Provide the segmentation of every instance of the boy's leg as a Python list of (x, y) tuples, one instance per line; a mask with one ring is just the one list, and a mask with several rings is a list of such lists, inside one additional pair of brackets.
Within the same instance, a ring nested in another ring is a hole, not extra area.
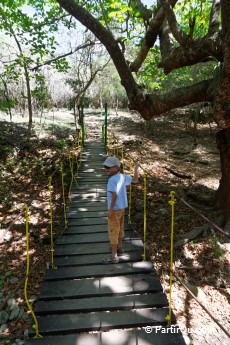
[(116, 244), (111, 244), (112, 254), (113, 257), (116, 257), (117, 255), (117, 251), (118, 245)]
[(118, 242), (117, 249), (118, 251), (121, 250), (122, 246), (122, 243), (124, 235), (124, 218), (125, 210), (123, 209), (124, 210), (120, 210), (119, 219), (119, 227)]
[(120, 229), (119, 222), (119, 212), (117, 211), (113, 211), (112, 216), (109, 220), (108, 218), (108, 226), (109, 238), (113, 257), (117, 257), (118, 238), (119, 232), (119, 227)]
[(122, 245), (122, 240), (124, 236), (124, 210), (116, 210), (112, 212), (112, 215), (110, 219), (108, 219), (108, 231), (111, 249), (112, 251), (112, 261), (110, 256), (104, 259), (103, 260), (104, 263), (117, 262), (119, 262), (118, 255), (117, 257), (118, 245), (120, 249)]

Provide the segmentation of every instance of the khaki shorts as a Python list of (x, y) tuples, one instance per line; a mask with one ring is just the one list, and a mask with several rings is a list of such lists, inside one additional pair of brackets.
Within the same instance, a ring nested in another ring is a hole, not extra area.
[(108, 232), (109, 236), (110, 244), (118, 244), (118, 239), (123, 238), (124, 236), (124, 217), (125, 209), (120, 209), (118, 210), (113, 210), (112, 212), (112, 216), (109, 220), (108, 218)]

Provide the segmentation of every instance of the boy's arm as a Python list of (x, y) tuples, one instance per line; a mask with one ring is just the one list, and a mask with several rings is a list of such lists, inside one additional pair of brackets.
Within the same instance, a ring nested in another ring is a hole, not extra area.
[(134, 169), (134, 176), (132, 178), (132, 183), (134, 183), (134, 184), (138, 182), (139, 174), (138, 167), (139, 167), (138, 163), (136, 163)]
[(112, 192), (112, 197), (110, 206), (108, 210), (108, 218), (111, 218), (113, 208), (114, 208), (117, 198), (117, 196), (116, 192)]

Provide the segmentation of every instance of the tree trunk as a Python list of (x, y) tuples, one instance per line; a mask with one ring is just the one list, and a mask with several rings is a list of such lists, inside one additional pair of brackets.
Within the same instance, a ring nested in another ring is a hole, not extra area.
[(27, 138), (28, 140), (31, 136), (32, 128), (32, 120), (33, 116), (32, 109), (32, 100), (30, 84), (30, 79), (29, 72), (27, 66), (26, 59), (23, 53), (21, 45), (16, 35), (12, 29), (12, 33), (14, 37), (16, 43), (20, 52), (21, 58), (23, 62), (24, 76), (25, 74), (27, 93), (27, 101), (29, 117), (27, 133)]
[(24, 69), (26, 81), (27, 91), (27, 98), (28, 110), (29, 116), (28, 125), (27, 134), (27, 138), (28, 140), (31, 136), (32, 132), (32, 122), (33, 118), (32, 105), (32, 101), (30, 85), (30, 79), (26, 64), (24, 62)]
[(77, 128), (77, 118), (76, 105), (77, 107), (76, 103), (76, 99), (73, 99), (73, 103), (75, 104), (73, 104), (74, 118), (75, 127)]
[(230, 234), (230, 229), (228, 225), (230, 217), (230, 192), (229, 194), (230, 188), (230, 128), (226, 128), (218, 132), (216, 136), (217, 146), (220, 152), (220, 156), (221, 170), (222, 175), (220, 181), (219, 187), (216, 194), (216, 208), (221, 211), (224, 216), (225, 220), (225, 231)]
[(222, 174), (220, 181), (219, 187), (216, 194), (216, 205), (217, 207), (225, 217), (225, 231), (230, 234), (230, 115), (229, 117), (230, 111), (230, 29), (229, 25), (230, 7), (230, 1), (221, 1), (222, 27), (224, 54), (224, 60), (219, 73), (219, 83), (217, 83), (217, 92), (215, 102), (215, 117), (222, 130), (217, 133), (217, 146), (220, 151), (221, 174)]
[(216, 138), (217, 142), (217, 146), (220, 152), (220, 159), (222, 176), (221, 177), (219, 187), (217, 193), (217, 198), (216, 202), (217, 206), (221, 208), (225, 213), (229, 213), (230, 215), (230, 192), (229, 194), (230, 186), (230, 128), (226, 128), (226, 129), (221, 130), (217, 133)]

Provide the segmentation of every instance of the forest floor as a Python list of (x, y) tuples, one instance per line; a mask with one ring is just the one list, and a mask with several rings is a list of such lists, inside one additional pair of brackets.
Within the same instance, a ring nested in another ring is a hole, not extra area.
[[(133, 191), (133, 202), (132, 221), (139, 233), (143, 236), (143, 168), (147, 173), (147, 242), (153, 262), (161, 279), (164, 290), (169, 298), (169, 285), (171, 214), (170, 191), (175, 191), (174, 254), (174, 273), (172, 292), (172, 307), (178, 323), (188, 344), (201, 345), (205, 344), (228, 345), (230, 340), (224, 332), (189, 294), (183, 285), (190, 289), (211, 314), (230, 333), (230, 246), (219, 233), (196, 212), (186, 205), (184, 201), (214, 222), (219, 217), (213, 208), (215, 192), (218, 187), (220, 175), (219, 157), (215, 141), (216, 126), (213, 122), (211, 132), (208, 124), (198, 125), (197, 132), (186, 123), (183, 112), (172, 113), (158, 118), (146, 123), (135, 113), (109, 111), (108, 124), (116, 137), (125, 147), (125, 172), (130, 173), (130, 157), (140, 164), (140, 181)], [(31, 325), (31, 318), (28, 314), (23, 291), (26, 268), (26, 250), (25, 225), (23, 205), (29, 203), (30, 230), (30, 264), (31, 270), (28, 287), (28, 296), (32, 303), (38, 298), (42, 281), (46, 270), (46, 263), (50, 262), (49, 225), (50, 200), (48, 184), (49, 177), (55, 171), (52, 179), (53, 189), (53, 215), (55, 236), (61, 233), (63, 224), (62, 195), (59, 170), (56, 165), (62, 160), (65, 173), (65, 180), (70, 179), (69, 168), (69, 159), (66, 153), (74, 134), (73, 116), (66, 110), (43, 115), (41, 123), (38, 117), (34, 128), (35, 134), (29, 144), (24, 140), (26, 131), (26, 119), (18, 117), (11, 123), (1, 116), (0, 142), (1, 146), (0, 159), (0, 287), (0, 344), (23, 344), (23, 339)], [(103, 115), (99, 110), (85, 111), (85, 118), (89, 140), (100, 136)]]

